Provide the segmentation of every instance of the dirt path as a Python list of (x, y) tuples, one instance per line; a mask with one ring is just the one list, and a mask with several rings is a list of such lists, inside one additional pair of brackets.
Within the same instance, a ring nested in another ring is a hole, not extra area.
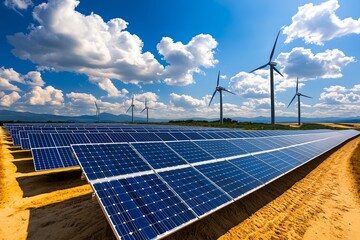
[(315, 169), (280, 196), (262, 208), (254, 214), (219, 238), (220, 240), (235, 239), (326, 239), (360, 239), (360, 207), (355, 183), (351, 172), (350, 159), (358, 144), (360, 144), (360, 138), (351, 141), (330, 156)]

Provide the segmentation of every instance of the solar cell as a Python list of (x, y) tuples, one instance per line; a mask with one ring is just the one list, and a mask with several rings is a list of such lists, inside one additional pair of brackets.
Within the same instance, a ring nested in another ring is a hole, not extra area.
[(199, 216), (206, 214), (213, 211), (223, 205), (231, 201), (231, 198), (222, 191), (192, 167), (187, 167), (189, 168), (178, 169), (170, 171), (160, 172), (159, 174), (186, 203)]
[(154, 174), (140, 176), (124, 179), (115, 180), (108, 182), (95, 183), (93, 186), (103, 207), (109, 218), (116, 232), (121, 239), (153, 239), (182, 225), (192, 220), (196, 219), (196, 215)]
[(281, 172), (277, 170), (269, 165), (258, 159), (253, 156), (246, 156), (248, 157), (239, 158), (229, 161), (250, 175), (261, 181), (263, 183), (265, 183), (281, 175)]
[(128, 144), (94, 144), (90, 145), (72, 145), (72, 147), (80, 164), (89, 180), (102, 179), (100, 178), (110, 177), (129, 174), (139, 172), (151, 170), (149, 166), (144, 162)]
[(185, 142), (171, 142), (165, 143), (169, 146), (182, 157), (189, 162), (192, 163), (204, 161), (214, 159), (214, 157), (210, 155), (210, 154), (206, 152), (193, 142), (187, 141), (183, 141)]
[(262, 153), (254, 156), (272, 167), (276, 169), (282, 173), (284, 173), (295, 167), (296, 166), (291, 165), (288, 163), (282, 160), (273, 154), (267, 153)]
[(256, 179), (234, 165), (227, 161), (218, 162), (214, 163), (199, 165), (195, 167), (197, 169), (203, 174), (210, 179), (232, 197), (236, 198), (241, 196), (247, 192), (259, 187), (262, 183)]
[(114, 143), (121, 142), (135, 142), (136, 140), (132, 137), (131, 136), (129, 133), (108, 133), (108, 135), (110, 138)]
[(164, 143), (132, 143), (132, 145), (142, 156), (152, 167), (156, 169), (174, 166), (177, 166), (187, 164), (187, 162), (179, 156), (173, 151)]
[(199, 146), (207, 152), (209, 153), (216, 158), (221, 158), (246, 154), (247, 154), (247, 152), (228, 141), (226, 140), (214, 140), (212, 141), (196, 141), (195, 144)]

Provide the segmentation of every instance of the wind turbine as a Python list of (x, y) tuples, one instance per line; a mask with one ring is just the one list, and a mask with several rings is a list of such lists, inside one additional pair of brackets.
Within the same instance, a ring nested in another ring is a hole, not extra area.
[(301, 125), (301, 121), (300, 119), (301, 117), (300, 104), (301, 106), (300, 102), (300, 98), (301, 96), (309, 98), (313, 98), (309, 96), (303, 94), (298, 91), (298, 77), (297, 79), (296, 88), (296, 92), (294, 96), (291, 101), (287, 107), (288, 108), (294, 100), (297, 95), (298, 99), (298, 123), (299, 127)]
[(132, 110), (132, 122), (134, 122), (134, 107), (135, 109), (134, 100), (134, 96), (132, 96), (132, 102), (130, 106), (126, 112), (127, 113), (131, 108)]
[(145, 97), (145, 103), (144, 101), (145, 106), (143, 110), (142, 109), (141, 113), (146, 110), (147, 116), (147, 124), (149, 121), (149, 113), (148, 115), (149, 111), (147, 110), (151, 109), (147, 106), (147, 100)]
[(249, 72), (251, 73), (257, 70), (264, 68), (269, 65), (270, 67), (270, 86), (271, 104), (271, 124), (275, 124), (275, 109), (274, 90), (274, 70), (283, 77), (283, 76), (280, 72), (275, 66), (277, 65), (277, 63), (272, 61), (272, 60), (277, 42), (280, 32), (280, 30), (278, 33), (274, 44), (270, 55), (269, 62)]
[(99, 108), (97, 104), (95, 100), (96, 111), (96, 115), (97, 117), (99, 123), (100, 121), (100, 106)]
[(232, 93), (232, 92), (228, 90), (223, 87), (219, 86), (220, 74), (220, 70), (218, 73), (217, 84), (215, 90), (209, 103), (209, 107), (213, 99), (216, 94), (216, 92), (219, 92), (220, 96), (220, 123), (223, 124), (223, 105), (222, 96), (222, 92), (225, 91), (227, 92), (235, 95), (235, 93)]

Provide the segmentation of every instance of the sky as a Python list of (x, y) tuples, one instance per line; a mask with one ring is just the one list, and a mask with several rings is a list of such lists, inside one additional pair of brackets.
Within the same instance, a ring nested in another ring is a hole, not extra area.
[(354, 0), (291, 1), (285, 0), (268, 1), (264, 0), (241, 1), (231, 0), (185, 0), (179, 1), (157, 0), (102, 0), (50, 0), (46, 1), (24, 0), (3, 0), (0, 6), (0, 103), (0, 109), (62, 115), (95, 115), (95, 100), (103, 113), (126, 114), (134, 95), (135, 117), (146, 117), (146, 112), (141, 112), (147, 99), (150, 118), (178, 119), (183, 118), (217, 118), (219, 114), (219, 94), (215, 96), (209, 107), (209, 102), (216, 86), (217, 76), (220, 70), (220, 85), (237, 95), (224, 93), (224, 118), (270, 116), (270, 88), (268, 67), (251, 73), (250, 71), (267, 63), (278, 32), (280, 32), (273, 59), (283, 76), (275, 73), (275, 96), (276, 116), (297, 116), (297, 101), (288, 106), (295, 93), (296, 79), (299, 78), (299, 92), (313, 98), (301, 98), (302, 117), (350, 117), (359, 116), (360, 108), (360, 1)]

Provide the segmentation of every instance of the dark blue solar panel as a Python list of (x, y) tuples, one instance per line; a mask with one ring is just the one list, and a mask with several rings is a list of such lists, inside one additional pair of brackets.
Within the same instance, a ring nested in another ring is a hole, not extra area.
[(144, 162), (128, 144), (95, 144), (93, 145), (72, 145), (73, 150), (76, 154), (77, 158), (81, 165), (89, 180), (99, 179), (109, 177), (127, 174), (144, 171), (151, 170), (149, 166)]
[(28, 138), (21, 138), (20, 140), (20, 144), (22, 149), (30, 149), (30, 143)]
[(266, 150), (269, 150), (273, 148), (267, 144), (266, 145), (266, 140), (262, 139), (263, 140), (258, 140), (253, 138), (251, 139), (244, 139), (244, 141), (248, 142), (248, 143), (253, 145), (257, 147), (258, 149), (259, 147), (262, 151)]
[(248, 142), (243, 139), (233, 139), (231, 140), (227, 140), (231, 143), (237, 146), (247, 152), (250, 153), (262, 151), (261, 149), (254, 145)]
[(32, 152), (35, 169), (36, 171), (52, 169), (58, 168), (62, 168), (63, 166), (62, 162), (61, 162), (59, 154), (56, 148), (35, 148), (30, 150), (32, 151)]
[(211, 135), (207, 133), (209, 132), (198, 132), (198, 134), (199, 134), (205, 139), (213, 139), (215, 138)]
[(55, 146), (55, 144), (53, 140), (51, 135), (49, 134), (41, 134), (43, 133), (38, 134), (34, 133), (36, 134), (29, 134), (29, 140), (31, 149), (32, 148), (53, 147)]
[(163, 172), (158, 173), (172, 188), (195, 212), (199, 216), (203, 215), (212, 211), (224, 204), (232, 200), (231, 198), (218, 188), (214, 185), (202, 175), (191, 167), (186, 168)]
[(262, 182), (265, 183), (281, 175), (281, 172), (260, 160), (252, 156), (246, 156), (248, 157), (239, 158), (229, 161), (244, 171)]
[(157, 141), (161, 141), (161, 139), (154, 133), (130, 133), (131, 136), (138, 142), (142, 142)]
[(196, 141), (195, 143), (207, 152), (209, 153), (216, 158), (230, 157), (244, 154), (248, 153), (230, 142), (226, 140), (214, 140), (212, 141)]
[(70, 146), (71, 144), (75, 144), (90, 143), (90, 141), (89, 141), (84, 133), (70, 133), (66, 134), (60, 133), (62, 134), (51, 134), (52, 138), (54, 139), (55, 145), (56, 146)]
[(122, 239), (153, 239), (160, 235), (184, 224), (196, 218), (189, 208), (154, 174), (125, 179), (115, 180), (110, 182), (96, 183), (93, 185), (100, 201), (104, 207), (117, 234)]
[(268, 153), (282, 160), (295, 167), (300, 165), (302, 162), (299, 161), (291, 156), (284, 153), (283, 150), (277, 150), (279, 151), (274, 151), (270, 153)]
[(69, 167), (78, 166), (79, 165), (78, 161), (74, 158), (73, 153), (71, 147), (59, 147), (57, 148), (60, 158), (60, 159), (62, 163), (62, 167), (67, 168), (65, 167)]
[(86, 133), (86, 137), (90, 140), (91, 143), (111, 143), (113, 142), (111, 138), (105, 133), (89, 133), (87, 135)]
[(194, 140), (204, 139), (204, 137), (199, 134), (195, 132), (184, 132), (183, 134), (187, 136), (189, 139)]
[(278, 158), (274, 155), (269, 153), (262, 153), (254, 156), (259, 159), (269, 165), (281, 172), (284, 173), (294, 168), (296, 166), (291, 165), (288, 163)]
[(157, 136), (161, 138), (162, 141), (172, 141), (177, 140), (176, 138), (169, 133), (156, 133)]
[(221, 139), (224, 137), (222, 137), (216, 132), (208, 132), (206, 133), (214, 139)]
[(207, 177), (220, 187), (232, 197), (236, 198), (242, 195), (247, 192), (257, 188), (258, 186), (262, 185), (262, 183), (240, 169), (234, 165), (227, 161), (219, 162), (201, 165), (194, 167), (196, 168)]
[(151, 166), (156, 169), (167, 167), (176, 166), (180, 165), (187, 164), (185, 160), (180, 157), (173, 151), (164, 143), (132, 143), (132, 144), (137, 151), (142, 155), (144, 159), (148, 161)]
[(132, 137), (131, 136), (129, 133), (108, 133), (108, 135), (110, 138), (114, 143), (119, 142), (135, 142), (136, 140)]
[(173, 136), (178, 140), (189, 140), (189, 138), (185, 135), (183, 133), (177, 132), (171, 132), (172, 137)]
[(182, 157), (186, 160), (191, 163), (199, 162), (214, 159), (214, 157), (209, 154), (202, 149), (193, 142), (187, 141), (185, 142), (171, 142), (165, 143), (169, 146)]
[(290, 156), (298, 161), (302, 162), (302, 163), (306, 161), (307, 159), (307, 157), (301, 154), (294, 151), (293, 148), (286, 148), (288, 149), (284, 149), (280, 151)]

